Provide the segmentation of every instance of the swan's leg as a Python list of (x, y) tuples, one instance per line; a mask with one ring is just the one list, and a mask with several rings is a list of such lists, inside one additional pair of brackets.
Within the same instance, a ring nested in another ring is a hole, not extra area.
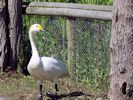
[[(45, 94), (49, 97), (56, 98), (57, 97), (57, 93), (59, 90), (56, 82), (55, 85), (55, 89), (56, 93), (45, 92), (47, 93)], [(58, 100), (56, 99), (54, 99), (54, 100)], [(52, 99), (52, 100), (53, 100), (53, 99)]]
[(56, 95), (58, 91), (59, 91), (57, 83), (55, 83), (55, 87), (56, 93)]
[(39, 87), (39, 91), (38, 100), (43, 100), (42, 89), (42, 81), (39, 80), (38, 83)]

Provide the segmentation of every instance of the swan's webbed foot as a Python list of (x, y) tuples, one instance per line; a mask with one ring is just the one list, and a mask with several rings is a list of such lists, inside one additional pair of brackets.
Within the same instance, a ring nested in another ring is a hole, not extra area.
[(55, 85), (55, 93), (46, 92), (46, 95), (51, 98), (59, 98), (59, 95), (57, 93), (59, 90), (56, 82)]
[(54, 98), (55, 99), (60, 97), (58, 95), (54, 93), (46, 92), (46, 96), (50, 98)]

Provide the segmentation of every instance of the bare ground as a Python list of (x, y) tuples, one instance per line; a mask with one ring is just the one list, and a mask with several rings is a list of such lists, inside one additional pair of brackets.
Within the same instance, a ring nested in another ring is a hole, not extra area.
[[(55, 91), (54, 89), (54, 85), (53, 83), (48, 81), (44, 81), (43, 86), (43, 96), (44, 100), (96, 100), (98, 98), (102, 98), (98, 100), (105, 100), (106, 96), (106, 95), (105, 91), (100, 90), (94, 91), (93, 87), (91, 87), (77, 81), (74, 81), (69, 78), (67, 78), (59, 81), (59, 90), (58, 95), (54, 95)], [(14, 73), (16, 74), (8, 73), (0, 73), (0, 100), (37, 100), (38, 91), (37, 80), (33, 78), (30, 76), (25, 76), (20, 73)], [(46, 95), (47, 92), (51, 93), (50, 95)]]

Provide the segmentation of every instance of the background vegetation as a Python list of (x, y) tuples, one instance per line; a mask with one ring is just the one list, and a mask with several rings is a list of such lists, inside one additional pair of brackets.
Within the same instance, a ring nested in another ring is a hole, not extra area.
[[(79, 18), (75, 18), (73, 21), (73, 29), (76, 35), (75, 36), (75, 46), (76, 52), (75, 59), (74, 63), (76, 64), (76, 69), (75, 71), (76, 75), (76, 79), (72, 80), (68, 79), (69, 80), (63, 80), (65, 81), (65, 85), (66, 86), (62, 87), (61, 92), (80, 90), (85, 92), (87, 93), (91, 93), (97, 95), (97, 94), (101, 94), (101, 96), (106, 95), (108, 90), (108, 86), (109, 80), (108, 82), (109, 62), (109, 41), (111, 29), (111, 23), (110, 21), (106, 21), (90, 19)], [(67, 17), (37, 16), (23, 15), (23, 32), (21, 40), (20, 57), (20, 65), (22, 69), (22, 70), (25, 74), (29, 74), (28, 73), (26, 68), (31, 55), (31, 49), (28, 37), (28, 31), (30, 26), (35, 23), (39, 23), (43, 25), (46, 31), (43, 33), (38, 34), (35, 38), (35, 39), (40, 56), (47, 55), (45, 56), (50, 56), (61, 59), (67, 64), (67, 60), (68, 55), (67, 48), (67, 28), (66, 30), (67, 23), (66, 25)], [(13, 87), (17, 90), (13, 92), (15, 93), (24, 93), (21, 91), (28, 91), (21, 95), (23, 96), (32, 95), (31, 98), (35, 97), (33, 95), (38, 93), (37, 92), (37, 86), (35, 80), (30, 77), (26, 77), (22, 75), (18, 76), (17, 74), (17, 77), (21, 77), (19, 82), (16, 82), (16, 77), (12, 80), (14, 83), (18, 85), (18, 87)], [(93, 4), (108, 5), (112, 5), (112, 0), (23, 0), (23, 2), (33, 2), (31, 1), (38, 2), (42, 1), (51, 2), (70, 2), (86, 4)], [(47, 84), (47, 88), (45, 91), (49, 90), (53, 91), (52, 87), (53, 86), (48, 84), (50, 83), (45, 82), (45, 88)], [(0, 94), (0, 95), (7, 94), (12, 94), (5, 90), (3, 94)], [(3, 81), (3, 84), (5, 84), (5, 81)], [(64, 83), (62, 82), (62, 80), (60, 84)], [(33, 86), (35, 87), (33, 91)], [(10, 85), (14, 85), (12, 84), (10, 83)], [(6, 83), (7, 89), (8, 87)], [(93, 99), (95, 100), (95, 96)]]
[(112, 0), (22, 0), (25, 2), (33, 2), (31, 1), (38, 2), (64, 2), (68, 3), (72, 2), (75, 3), (88, 4), (93, 4), (106, 5), (112, 5)]

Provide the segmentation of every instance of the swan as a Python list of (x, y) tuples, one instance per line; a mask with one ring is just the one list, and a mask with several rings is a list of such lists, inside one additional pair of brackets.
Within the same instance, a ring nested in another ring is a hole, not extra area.
[(43, 99), (42, 92), (42, 84), (44, 80), (45, 80), (53, 81), (55, 84), (55, 88), (57, 94), (58, 89), (57, 84), (59, 78), (63, 78), (64, 77), (69, 76), (69, 74), (65, 64), (60, 60), (50, 57), (45, 57), (47, 56), (40, 57), (35, 44), (34, 40), (34, 36), (38, 33), (44, 31), (41, 25), (39, 24), (34, 24), (30, 27), (29, 32), (29, 38), (32, 50), (32, 55), (27, 67), (28, 67), (28, 70), (31, 76), (32, 76), (38, 80), (39, 90), (39, 94), (38, 99), (41, 100)]

